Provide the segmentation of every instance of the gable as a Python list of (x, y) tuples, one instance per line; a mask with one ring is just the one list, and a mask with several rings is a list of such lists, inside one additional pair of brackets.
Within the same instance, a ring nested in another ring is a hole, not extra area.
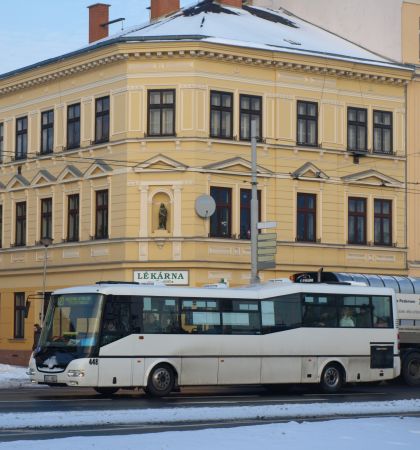
[(137, 169), (150, 170), (163, 170), (172, 169), (185, 170), (188, 166), (178, 161), (168, 157), (162, 154), (159, 154), (141, 163), (136, 166), (136, 171)]
[(31, 185), (36, 186), (50, 185), (56, 181), (56, 179), (49, 171), (45, 170), (40, 170), (35, 177), (31, 180)]
[[(220, 171), (230, 171), (243, 173), (244, 172), (251, 172), (252, 168), (252, 163), (248, 160), (241, 157), (235, 157), (215, 163), (209, 164), (202, 168), (211, 171), (215, 170)], [(258, 165), (257, 168), (257, 173), (271, 174), (272, 172), (262, 166)]]
[(6, 188), (9, 190), (16, 190), (23, 189), (27, 188), (30, 184), (28, 180), (26, 178), (19, 174), (17, 174), (12, 177), (7, 184)]
[(373, 169), (342, 177), (342, 180), (347, 183), (377, 185), (391, 186), (400, 187), (403, 183), (393, 178)]
[(67, 165), (60, 174), (57, 179), (60, 182), (67, 182), (76, 181), (82, 178), (83, 176), (82, 172), (74, 166), (72, 165)]
[(87, 178), (95, 178), (109, 175), (110, 172), (112, 172), (112, 168), (106, 163), (102, 160), (96, 160), (87, 170), (84, 175)]
[(329, 176), (323, 171), (317, 167), (317, 166), (310, 162), (308, 162), (290, 174), (294, 178), (310, 178), (325, 179), (329, 179)]

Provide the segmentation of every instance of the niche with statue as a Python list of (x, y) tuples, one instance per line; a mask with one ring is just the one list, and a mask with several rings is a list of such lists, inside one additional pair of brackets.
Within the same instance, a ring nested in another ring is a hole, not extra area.
[(168, 195), (164, 193), (158, 193), (153, 197), (152, 204), (152, 231), (154, 235), (168, 235), (171, 231), (171, 203), (170, 199)]

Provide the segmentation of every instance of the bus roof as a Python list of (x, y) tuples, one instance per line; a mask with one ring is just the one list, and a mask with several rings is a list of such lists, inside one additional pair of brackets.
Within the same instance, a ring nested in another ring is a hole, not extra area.
[(220, 298), (261, 299), (300, 292), (334, 294), (373, 295), (391, 295), (395, 292), (392, 289), (383, 287), (381, 288), (365, 286), (354, 286), (342, 284), (328, 284), (322, 283), (318, 284), (292, 283), (293, 282), (285, 283), (268, 282), (259, 284), (240, 287), (218, 288), (218, 289), (207, 287), (181, 287), (156, 285), (128, 284), (122, 284), (114, 283), (72, 287), (57, 290), (53, 294), (57, 295), (70, 294), (79, 294), (83, 293), (90, 294), (96, 293), (106, 295), (149, 296), (166, 297), (169, 295), (175, 297)]
[[(379, 287), (388, 287), (392, 289), (397, 293), (412, 294), (420, 294), (420, 278), (404, 276), (381, 275), (357, 273), (335, 272), (322, 271), (321, 276), (322, 282), (360, 282), (364, 283), (368, 286)], [(311, 278), (313, 281), (317, 281), (318, 272), (307, 272), (294, 275), (294, 279), (301, 277), (307, 277), (308, 282)]]

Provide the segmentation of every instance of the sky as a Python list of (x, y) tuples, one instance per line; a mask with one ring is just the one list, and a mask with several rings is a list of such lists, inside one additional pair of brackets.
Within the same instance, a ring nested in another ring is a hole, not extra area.
[[(74, 411), (70, 414), (66, 411), (51, 411), (47, 413), (0, 413), (0, 428), (14, 434), (16, 440), (9, 442), (0, 442), (0, 450), (59, 450), (89, 449), (112, 450), (119, 448), (126, 450), (184, 450), (188, 448), (199, 448), (203, 450), (213, 450), (217, 448), (227, 448), (231, 450), (254, 450), (259, 447), (268, 450), (286, 449), (291, 450), (347, 450), (362, 449), (379, 450), (416, 449), (420, 440), (420, 417), (399, 418), (398, 414), (404, 411), (420, 412), (420, 399), (399, 401), (384, 401), (357, 403), (319, 403), (303, 404), (279, 403), (275, 405), (248, 406), (151, 408), (142, 410), (140, 415), (137, 410)], [(51, 426), (108, 424), (180, 422), (189, 420), (218, 421), (228, 418), (285, 417), (295, 416), (301, 420), (275, 424), (189, 431), (161, 432), (138, 435), (91, 437), (83, 436), (67, 438), (30, 441), (22, 439), (27, 429)], [(14, 387), (27, 388), (33, 387), (25, 374), (26, 368), (0, 364), (0, 390)], [(389, 413), (395, 417), (370, 418), (360, 419), (353, 418), (311, 422), (304, 421), (305, 417), (317, 417), (327, 414), (343, 415), (368, 414), (376, 412)]]
[[(95, 0), (0, 0), (1, 11), (0, 18), (0, 74), (30, 65), (34, 63), (78, 49), (88, 44), (88, 6), (99, 2)], [(111, 5), (110, 12), (110, 20), (125, 17), (124, 28), (148, 22), (150, 0), (106, 0), (102, 2)], [(109, 31), (110, 35), (121, 31), (121, 22), (110, 25)], [(193, 0), (181, 0), (181, 7), (196, 2)]]

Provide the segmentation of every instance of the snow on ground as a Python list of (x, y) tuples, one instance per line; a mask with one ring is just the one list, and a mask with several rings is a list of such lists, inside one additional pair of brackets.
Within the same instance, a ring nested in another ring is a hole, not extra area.
[(28, 377), (26, 374), (27, 368), (23, 367), (13, 366), (4, 364), (0, 364), (0, 389), (13, 388), (28, 386), (32, 386)]
[[(220, 448), (232, 450), (253, 450), (257, 447), (272, 450), (282, 448), (289, 450), (337, 450), (363, 449), (378, 450), (405, 448), (418, 448), (420, 443), (420, 418), (385, 417), (364, 419), (345, 419), (326, 421), (298, 423), (294, 421), (277, 424), (191, 431), (161, 432), (151, 434), (96, 437), (82, 437), (29, 441), (0, 442), (0, 450), (18, 450), (30, 448), (34, 450), (62, 450), (87, 449), (116, 450), (114, 448), (152, 450), (183, 450), (187, 448), (199, 448), (205, 450)], [(219, 407), (177, 407), (157, 409), (133, 410), (82, 411), (38, 413), (0, 413), (0, 428), (12, 430), (16, 428), (16, 435), (19, 439), (30, 428), (39, 428), (53, 426), (138, 423), (167, 423), (194, 420), (209, 421), (213, 420), (282, 417), (286, 418), (292, 416), (300, 419), (320, 417), (331, 414), (338, 416), (356, 414), (388, 413), (396, 415), (407, 411), (420, 412), (420, 400), (407, 400), (359, 403), (339, 403), (286, 404), (255, 406)], [(0, 389), (16, 387), (31, 387), (26, 374), (26, 368), (4, 365), (0, 365)]]
[(362, 449), (378, 450), (415, 449), (419, 447), (420, 437), (420, 419), (410, 418), (382, 418), (380, 419), (353, 419), (324, 422), (291, 422), (287, 423), (222, 429), (211, 429), (195, 431), (166, 432), (138, 435), (80, 437), (33, 441), (20, 441), (0, 443), (0, 450), (58, 450), (92, 449), (109, 450), (121, 449), (128, 450), (182, 450), (189, 449), (212, 450), (217, 449), (242, 450), (254, 450), (258, 448), (266, 450), (277, 450), (281, 449), (292, 450), (349, 450)]

